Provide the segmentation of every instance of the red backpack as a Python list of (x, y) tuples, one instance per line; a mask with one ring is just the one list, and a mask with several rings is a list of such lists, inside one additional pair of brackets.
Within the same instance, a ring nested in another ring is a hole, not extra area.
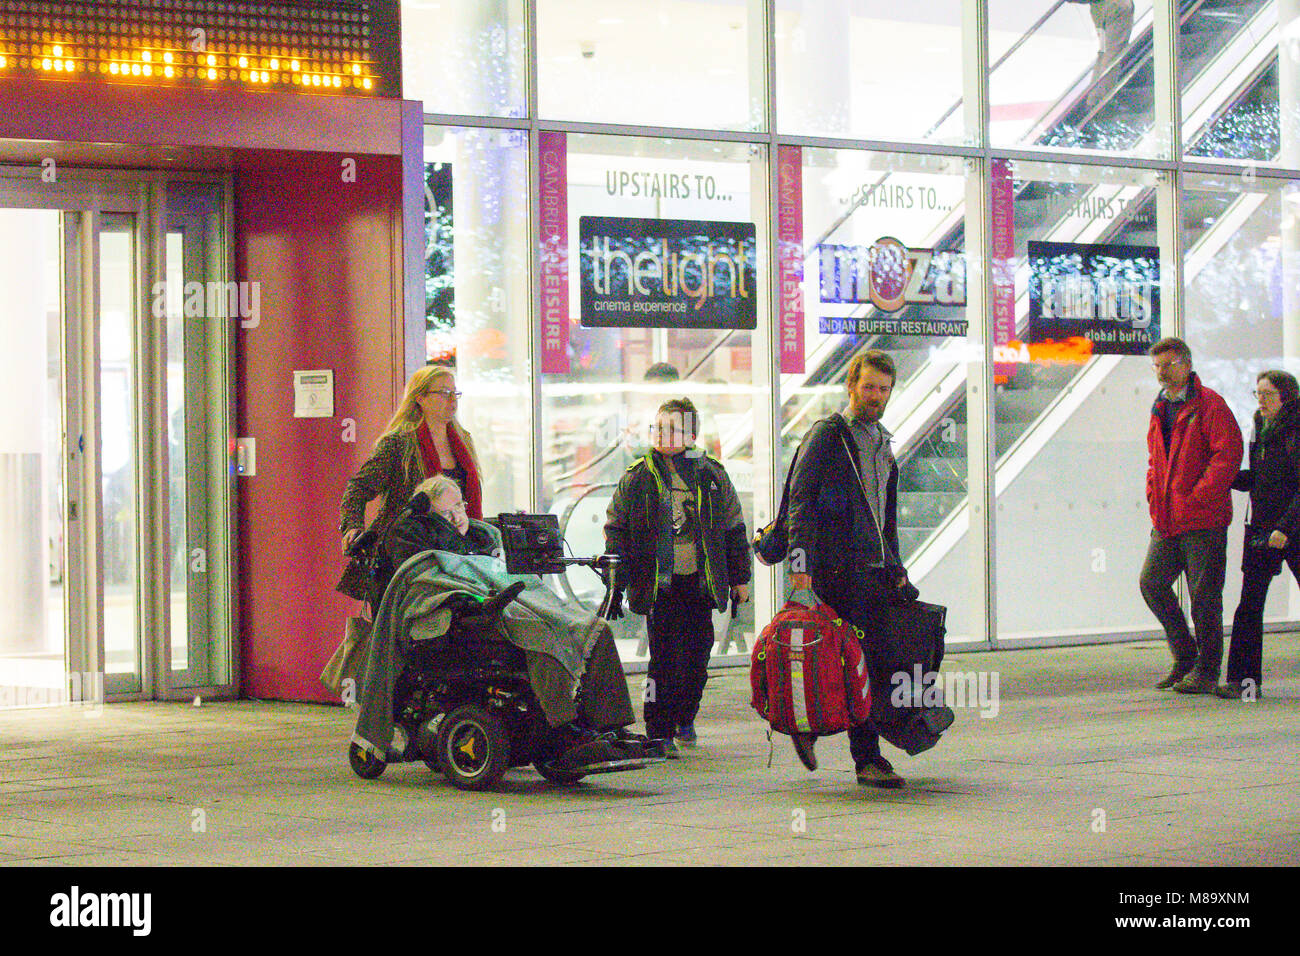
[(824, 603), (812, 608), (789, 600), (760, 636), (753, 649), (751, 663), (752, 705), (775, 731), (786, 734), (803, 733), (826, 735), (842, 732), (869, 719), (871, 705), (870, 682), (856, 630)]

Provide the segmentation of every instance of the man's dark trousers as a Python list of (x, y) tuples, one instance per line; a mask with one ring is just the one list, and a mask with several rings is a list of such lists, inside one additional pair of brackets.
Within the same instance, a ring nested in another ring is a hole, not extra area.
[(711, 602), (703, 592), (702, 573), (674, 575), (671, 587), (660, 589), (647, 620), (649, 659), (644, 710), (647, 737), (656, 738), (671, 738), (680, 726), (693, 722), (698, 712), (707, 678), (707, 667), (714, 639)]
[[(1300, 582), (1300, 550), (1292, 547), (1286, 549), (1254, 548), (1247, 543), (1243, 560), (1243, 579), (1240, 599), (1234, 617), (1225, 678), (1228, 683), (1238, 683), (1244, 680), (1254, 680), (1256, 690), (1262, 685), (1262, 639), (1264, 606), (1272, 579), (1279, 573), (1284, 560)], [(1248, 543), (1253, 533), (1248, 528), (1246, 536)]]
[[(823, 599), (839, 614), (862, 632), (862, 650), (867, 661), (872, 661), (872, 652), (869, 644), (873, 637), (885, 634), (888, 626), (887, 608), (891, 593), (887, 572), (883, 569), (870, 569), (861, 587), (849, 599), (833, 595)], [(848, 728), (850, 751), (857, 769), (881, 757), (878, 732), (869, 718), (864, 724)]]
[[(1176, 663), (1185, 667), (1194, 666), (1199, 674), (1218, 680), (1223, 653), (1222, 594), (1225, 576), (1227, 527), (1191, 531), (1165, 538), (1153, 530), (1147, 555), (1140, 577), (1141, 592), (1147, 604), (1164, 629), (1171, 653)], [(1189, 632), (1187, 622), (1172, 587), (1183, 572), (1187, 574), (1195, 641)]]

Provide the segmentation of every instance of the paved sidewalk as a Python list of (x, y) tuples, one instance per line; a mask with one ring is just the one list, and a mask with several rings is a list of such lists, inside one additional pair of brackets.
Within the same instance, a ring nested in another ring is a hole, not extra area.
[(114, 705), (95, 717), (69, 710), (0, 711), (0, 865), (311, 864), (1148, 864), (1299, 864), (1300, 846), (1300, 635), (1266, 635), (1265, 699), (1251, 705), (1148, 689), (1169, 668), (1165, 647), (1153, 643), (950, 655), (944, 671), (998, 671), (1001, 708), (993, 718), (965, 708), (937, 748), (914, 759), (885, 748), (909, 784), (903, 791), (857, 787), (843, 737), (818, 743), (822, 769), (810, 774), (797, 764), (786, 739), (778, 737), (771, 769), (764, 729), (748, 706), (747, 674), (737, 668), (714, 672), (699, 722), (700, 744), (679, 760), (637, 772), (602, 776), (571, 789), (553, 787), (528, 771), (511, 771), (498, 793), (463, 794), (417, 763), (392, 767), (377, 781), (361, 781), (348, 768), (345, 750), (353, 715), (340, 708), (261, 702)]

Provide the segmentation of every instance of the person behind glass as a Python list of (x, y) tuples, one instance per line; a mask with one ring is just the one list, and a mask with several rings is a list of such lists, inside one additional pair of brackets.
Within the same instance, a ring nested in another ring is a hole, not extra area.
[(660, 407), (652, 430), (653, 449), (629, 468), (620, 481), (607, 509), (606, 550), (624, 559), (617, 570), (610, 617), (619, 616), (624, 589), (632, 612), (647, 615), (649, 658), (644, 713), (647, 737), (666, 739), (669, 757), (681, 756), (674, 742), (691, 745), (698, 741), (694, 724), (702, 698), (714, 636), (712, 612), (748, 600), (748, 583), (752, 574), (752, 558), (740, 503), (732, 482), (721, 463), (694, 447), (700, 423), (698, 410), (687, 398), (669, 400)]
[[(449, 367), (432, 365), (417, 370), (411, 377), (396, 413), (375, 443), (373, 453), (346, 485), (341, 506), (340, 529), (344, 554), (365, 526), (365, 507), (371, 501), (382, 496), (384, 500), (374, 525), (382, 540), (412, 496), (417, 485), (427, 478), (443, 473), (454, 480), (463, 493), (469, 517), (482, 519), (481, 471), (471, 436), (455, 419), (461, 393), (456, 390), (455, 372)], [(336, 589), (362, 601), (371, 595), (364, 568), (355, 560), (347, 568)]]
[[(1240, 428), (1223, 398), (1202, 384), (1193, 369), (1191, 351), (1183, 340), (1168, 336), (1148, 349), (1161, 390), (1151, 409), (1147, 439), (1149, 458), (1146, 492), (1153, 528), (1140, 580), (1141, 595), (1164, 629), (1173, 660), (1171, 672), (1154, 686), (1183, 693), (1212, 694), (1216, 692), (1223, 651), (1222, 592), (1225, 577), (1227, 529), (1232, 519), (1231, 487), (1241, 465), (1243, 449)], [(1172, 585), (1186, 573), (1195, 633), (1194, 641)]]
[(1248, 457), (1249, 467), (1239, 472), (1231, 487), (1250, 493), (1250, 512), (1246, 527), (1242, 564), (1243, 578), (1239, 603), (1234, 616), (1225, 682), (1215, 690), (1221, 698), (1251, 700), (1259, 698), (1262, 679), (1262, 623), (1265, 601), (1272, 580), (1286, 563), (1295, 577), (1300, 582), (1300, 388), (1295, 377), (1284, 371), (1263, 371), (1258, 377), (1255, 393), (1258, 403)]
[[(891, 436), (881, 422), (897, 376), (892, 358), (883, 351), (869, 350), (854, 357), (847, 372), (848, 407), (814, 424), (803, 439), (789, 487), (787, 527), (790, 555), (790, 584), (795, 592), (809, 590), (866, 635), (880, 635), (888, 628), (887, 610), (891, 602), (917, 598), (901, 563), (897, 533), (897, 501), (898, 467), (890, 447)], [(878, 733), (871, 719), (847, 731), (858, 784), (890, 788), (903, 787), (905, 782), (881, 753)], [(813, 734), (795, 734), (791, 739), (798, 757), (809, 770), (816, 769)]]

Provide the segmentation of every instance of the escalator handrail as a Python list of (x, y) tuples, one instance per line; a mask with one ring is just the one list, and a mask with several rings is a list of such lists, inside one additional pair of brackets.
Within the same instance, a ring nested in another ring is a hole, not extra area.
[[(1012, 55), (1068, 1), (1066, 0), (1057, 0), (999, 59), (990, 66), (989, 71), (990, 76)], [(943, 124), (964, 102), (964, 97), (959, 97), (939, 119), (925, 132), (922, 139), (927, 139), (939, 129)]]

